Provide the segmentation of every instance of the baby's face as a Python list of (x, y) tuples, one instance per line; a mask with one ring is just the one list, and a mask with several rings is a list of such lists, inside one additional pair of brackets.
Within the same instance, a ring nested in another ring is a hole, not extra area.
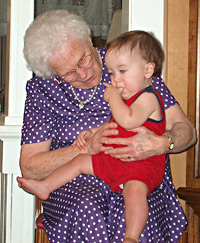
[(146, 87), (149, 86), (148, 81), (146, 75), (146, 71), (147, 62), (143, 59), (141, 57), (138, 51), (133, 49), (131, 53), (129, 49), (125, 48), (121, 48), (120, 50), (109, 49), (106, 54), (105, 58), (105, 62), (109, 73), (111, 78), (111, 82), (113, 86), (119, 89), (120, 89), (121, 94), (124, 99), (127, 99)]

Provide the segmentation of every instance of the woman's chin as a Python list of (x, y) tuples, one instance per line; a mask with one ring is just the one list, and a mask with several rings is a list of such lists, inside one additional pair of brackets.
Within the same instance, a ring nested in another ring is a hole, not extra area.
[(98, 85), (99, 85), (100, 81), (101, 80), (94, 79), (85, 81), (79, 82), (77, 82), (71, 85), (77, 88), (84, 89), (89, 89), (94, 87)]

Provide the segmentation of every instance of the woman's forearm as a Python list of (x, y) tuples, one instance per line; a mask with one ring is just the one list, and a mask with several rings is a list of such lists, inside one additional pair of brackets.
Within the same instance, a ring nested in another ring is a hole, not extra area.
[(36, 144), (32, 146), (32, 144), (30, 145), (23, 145), (21, 151), (20, 165), (22, 173), (24, 177), (29, 178), (40, 180), (44, 178), (56, 169), (72, 160), (73, 158), (80, 154), (80, 150), (76, 147), (72, 146), (67, 147), (51, 151), (48, 151), (40, 148), (41, 144)]
[(164, 133), (166, 134), (171, 138), (172, 138), (174, 144), (174, 148), (171, 150), (169, 150), (166, 146), (166, 153), (178, 153), (182, 152), (186, 150), (195, 144), (197, 139), (196, 132), (196, 131), (192, 124), (187, 122), (178, 122), (174, 124), (171, 130), (168, 130)]
[(51, 139), (43, 142), (31, 144), (26, 144), (21, 146), (20, 164), (21, 170), (24, 177), (29, 178), (40, 180), (44, 178), (56, 169), (72, 160), (72, 159), (81, 154), (95, 154), (109, 149), (102, 146), (103, 141), (101, 141), (103, 136), (110, 136), (115, 135), (117, 131), (115, 130), (117, 126), (115, 123), (107, 123), (97, 128), (95, 134), (88, 140), (85, 148), (80, 150), (78, 147), (73, 145), (66, 147), (50, 151)]
[[(175, 105), (166, 110), (166, 135), (167, 133), (170, 138), (172, 138), (174, 144), (174, 148), (171, 150), (166, 149), (165, 153), (176, 153), (183, 152), (196, 143), (197, 138), (196, 134), (196, 130), (191, 122), (184, 113), (179, 105)], [(167, 140), (167, 138), (164, 139)]]

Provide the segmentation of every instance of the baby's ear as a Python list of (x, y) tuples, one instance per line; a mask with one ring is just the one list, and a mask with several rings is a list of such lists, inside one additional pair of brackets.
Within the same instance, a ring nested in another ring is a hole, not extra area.
[(148, 62), (145, 66), (146, 70), (145, 71), (145, 77), (147, 78), (151, 78), (153, 75), (155, 67), (155, 63), (151, 62), (149, 64)]

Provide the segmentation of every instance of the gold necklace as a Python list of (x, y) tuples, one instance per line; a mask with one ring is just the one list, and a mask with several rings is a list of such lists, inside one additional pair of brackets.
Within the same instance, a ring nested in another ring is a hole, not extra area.
[[(79, 107), (80, 109), (84, 108), (84, 105), (91, 101), (95, 94), (96, 94), (97, 86), (95, 87), (93, 92), (91, 96), (87, 100), (83, 101), (80, 100), (75, 91), (73, 86), (71, 85), (70, 84), (72, 91), (73, 95), (74, 93), (75, 98), (79, 103)], [(101, 56), (98, 50), (97, 49), (99, 63), (101, 64), (101, 69), (102, 67), (102, 61)], [(101, 72), (101, 77), (100, 82), (102, 78), (102, 74)]]
[(84, 108), (84, 105), (91, 101), (95, 94), (96, 94), (97, 86), (95, 87), (93, 92), (91, 96), (87, 100), (83, 101), (80, 100), (75, 91), (73, 86), (71, 86), (72, 92), (74, 94), (75, 98), (79, 103), (79, 107), (80, 109)]

